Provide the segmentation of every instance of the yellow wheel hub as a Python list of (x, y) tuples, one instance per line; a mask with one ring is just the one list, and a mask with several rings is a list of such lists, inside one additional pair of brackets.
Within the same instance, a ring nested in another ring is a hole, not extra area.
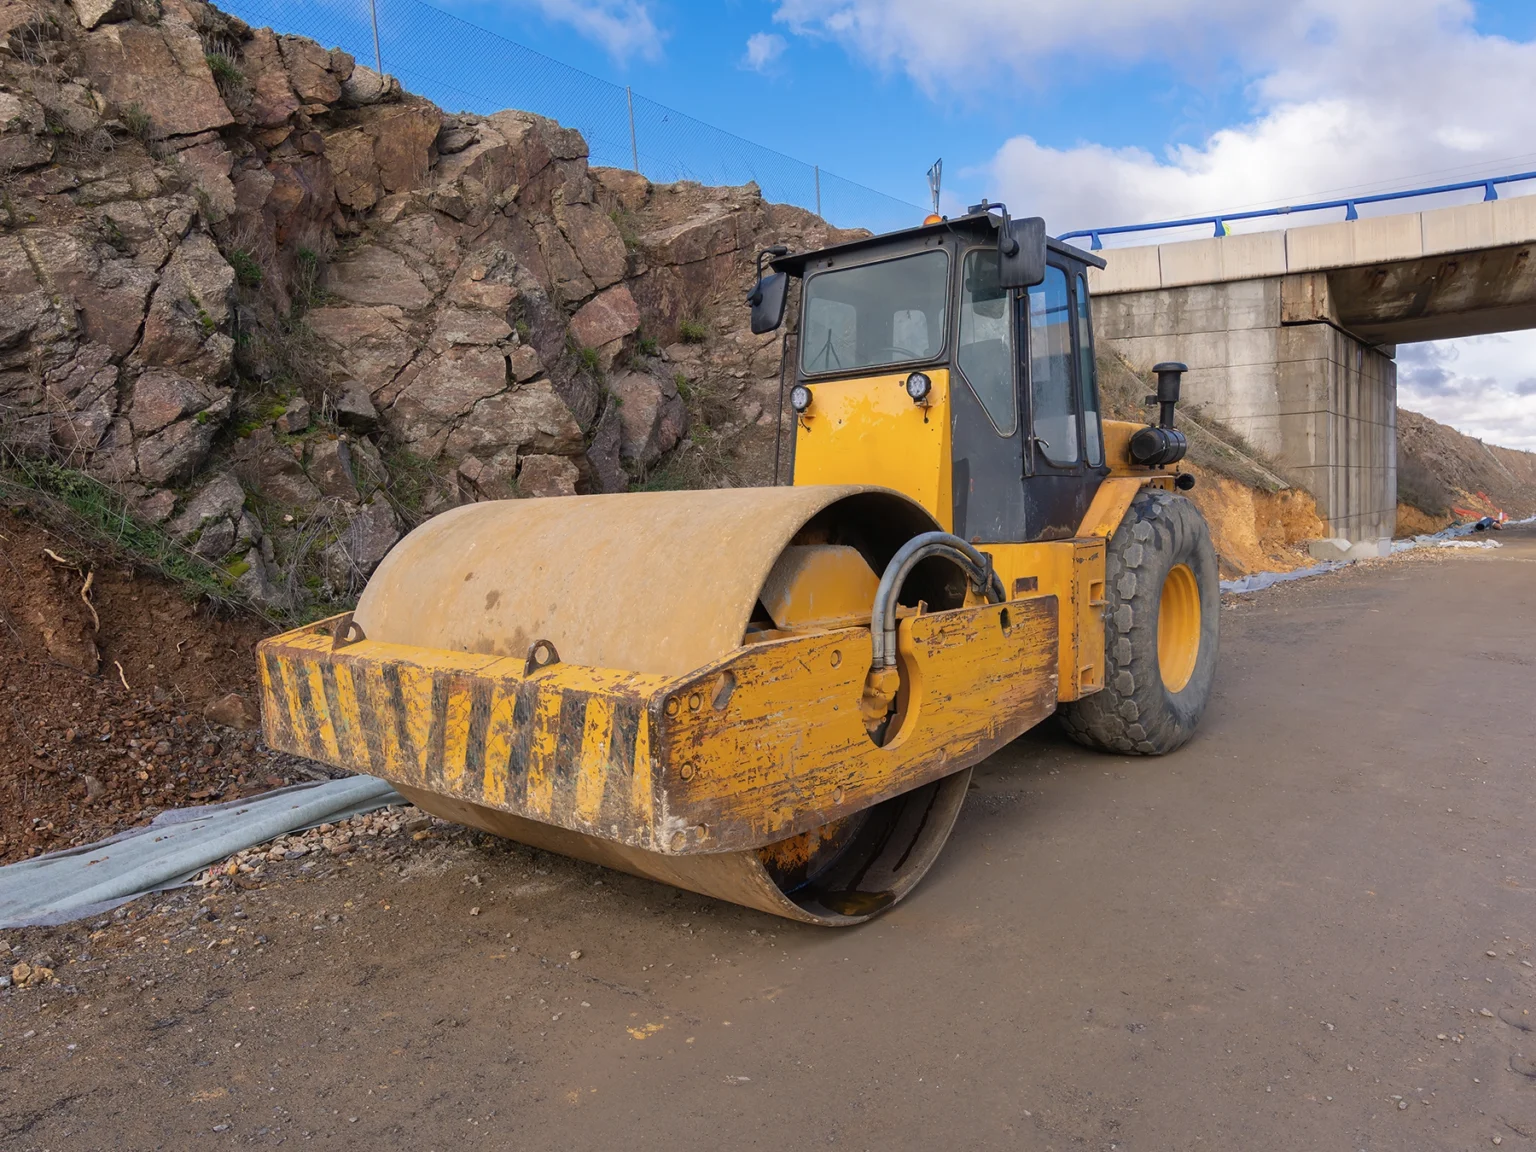
[(1165, 579), (1160, 598), (1158, 629), (1158, 652), (1160, 672), (1165, 687), (1171, 692), (1181, 692), (1189, 682), (1195, 669), (1200, 648), (1201, 628), (1201, 605), (1198, 585), (1194, 573), (1188, 565), (1180, 564), (1172, 568)]

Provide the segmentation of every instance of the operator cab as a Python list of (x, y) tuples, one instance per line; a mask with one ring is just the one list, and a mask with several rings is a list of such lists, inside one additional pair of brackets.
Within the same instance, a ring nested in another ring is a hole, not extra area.
[(798, 321), (786, 337), (786, 367), (793, 365), (791, 407), (796, 424), (790, 466), (792, 483), (877, 483), (903, 491), (924, 505), (955, 535), (977, 543), (1010, 543), (1072, 538), (1106, 474), (1086, 271), (1102, 259), (1046, 237), (1041, 219), (1010, 220), (1003, 206), (982, 204), (961, 217), (800, 254), (770, 248), (758, 261), (771, 260), (772, 275), (762, 275), (752, 296), (754, 332), (772, 331), (783, 321), (789, 277), (802, 281)]

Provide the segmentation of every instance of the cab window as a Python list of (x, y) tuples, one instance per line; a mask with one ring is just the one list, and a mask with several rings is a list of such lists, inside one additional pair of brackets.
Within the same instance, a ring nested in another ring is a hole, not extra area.
[(1086, 449), (1085, 458), (1091, 466), (1097, 467), (1104, 463), (1096, 373), (1096, 364), (1089, 304), (1088, 288), (1085, 277), (1079, 273), (1075, 279), (1079, 368), (1078, 374)]
[(807, 375), (866, 370), (933, 359), (942, 352), (945, 339), (949, 285), (947, 253), (935, 250), (889, 260), (821, 272), (810, 277), (805, 288), (804, 333), (801, 345), (802, 372)]
[(1027, 301), (1030, 347), (1030, 377), (1033, 429), (1036, 444), (1047, 460), (1059, 466), (1075, 465), (1080, 459), (1077, 411), (1073, 387), (1072, 319), (1067, 276), (1064, 269), (1048, 265), (1045, 282), (1028, 290)]
[(995, 249), (968, 252), (964, 261), (957, 365), (998, 432), (1005, 436), (1013, 435), (1017, 422), (1017, 399), (1014, 384), (1012, 326), (1008, 305), (1008, 292), (999, 286), (998, 256)]

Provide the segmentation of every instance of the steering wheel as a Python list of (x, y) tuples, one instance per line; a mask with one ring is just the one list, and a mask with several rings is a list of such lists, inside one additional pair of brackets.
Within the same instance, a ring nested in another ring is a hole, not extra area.
[(900, 346), (892, 345), (878, 346), (877, 350), (882, 352), (887, 351), (897, 353), (902, 360), (913, 360), (921, 358), (919, 354), (909, 349)]

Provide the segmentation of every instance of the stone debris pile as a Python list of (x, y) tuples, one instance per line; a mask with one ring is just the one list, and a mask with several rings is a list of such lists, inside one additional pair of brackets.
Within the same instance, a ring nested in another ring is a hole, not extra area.
[(263, 876), (271, 866), (321, 857), (342, 857), (389, 837), (406, 834), (416, 842), (430, 837), (434, 827), (448, 825), (409, 805), (396, 805), (282, 836), (264, 844), (253, 846), (208, 868), (192, 882), (196, 887), (213, 889), (238, 886), (241, 879), (254, 880)]

